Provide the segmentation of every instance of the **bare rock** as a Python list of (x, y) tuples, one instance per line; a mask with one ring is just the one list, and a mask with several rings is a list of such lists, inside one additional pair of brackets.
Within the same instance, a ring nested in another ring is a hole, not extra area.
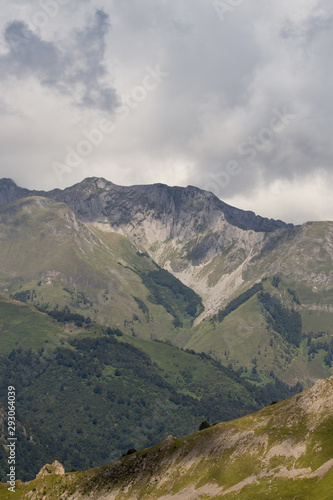
[(60, 462), (56, 460), (51, 465), (49, 464), (44, 465), (37, 475), (36, 478), (41, 478), (50, 474), (63, 475), (65, 474), (65, 470), (61, 463)]

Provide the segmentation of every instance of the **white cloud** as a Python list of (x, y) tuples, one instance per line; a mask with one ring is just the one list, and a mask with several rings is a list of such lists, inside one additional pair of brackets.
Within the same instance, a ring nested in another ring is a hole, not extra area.
[(227, 203), (246, 210), (254, 211), (258, 214), (262, 213), (267, 217), (275, 219), (281, 219), (287, 222), (292, 222), (298, 224), (314, 220), (332, 220), (331, 184), (332, 186), (333, 176), (328, 176), (323, 173), (318, 172), (303, 179), (299, 179), (290, 181), (284, 180), (278, 180), (274, 181), (268, 186), (258, 186), (250, 195), (246, 196), (240, 194), (226, 199)]

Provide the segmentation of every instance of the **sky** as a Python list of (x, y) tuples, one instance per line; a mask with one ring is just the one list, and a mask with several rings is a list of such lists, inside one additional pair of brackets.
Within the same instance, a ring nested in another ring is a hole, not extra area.
[(296, 223), (312, 220), (333, 220), (333, 148), (332, 133), (333, 129), (332, 0), (70, 0), (0, 0), (0, 177), (10, 177), (20, 186), (35, 189), (65, 188), (91, 176), (101, 177), (120, 185), (160, 183), (183, 186), (192, 185), (213, 192), (225, 202), (264, 216)]

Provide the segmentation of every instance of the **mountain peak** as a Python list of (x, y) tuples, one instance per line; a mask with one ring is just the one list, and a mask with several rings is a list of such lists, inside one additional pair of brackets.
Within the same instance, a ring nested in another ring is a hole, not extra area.
[(22, 197), (37, 195), (43, 196), (67, 203), (74, 212), (84, 220), (90, 222), (107, 220), (112, 224), (119, 225), (120, 221), (129, 223), (131, 219), (136, 216), (137, 212), (154, 212), (158, 218), (160, 213), (165, 213), (179, 221), (182, 217), (186, 220), (189, 215), (201, 219), (209, 219), (212, 213), (222, 215), (229, 224), (244, 230), (251, 230), (257, 232), (272, 232), (278, 229), (293, 228), (293, 224), (287, 224), (280, 220), (274, 220), (259, 216), (250, 211), (245, 211), (231, 206), (222, 201), (212, 193), (190, 185), (186, 187), (170, 186), (160, 183), (149, 185), (119, 186), (101, 177), (89, 177), (78, 183), (64, 189), (55, 189), (49, 192), (41, 191), (31, 191), (19, 187), (10, 179), (1, 179), (0, 184), (0, 204), (8, 203)]
[(33, 192), (26, 189), (23, 189), (17, 186), (17, 184), (10, 178), (2, 178), (0, 181), (0, 206), (11, 202), (21, 198), (29, 196), (33, 194)]
[(107, 186), (111, 186), (116, 185), (110, 181), (109, 181), (102, 177), (88, 177), (81, 181), (82, 182), (76, 184), (76, 186), (91, 184), (95, 185), (99, 187), (103, 188)]
[(10, 178), (4, 178), (0, 179), (0, 185), (5, 186), (15, 186), (17, 187), (16, 183)]

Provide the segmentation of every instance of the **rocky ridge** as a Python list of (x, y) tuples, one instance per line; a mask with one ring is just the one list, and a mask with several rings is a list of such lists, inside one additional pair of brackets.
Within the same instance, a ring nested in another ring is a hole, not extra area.
[[(118, 186), (101, 178), (88, 178), (78, 184), (63, 190), (56, 189), (48, 192), (42, 191), (31, 191), (17, 187), (11, 179), (0, 179), (0, 204), (29, 196), (42, 196), (66, 203), (81, 220), (92, 224), (106, 232), (117, 232), (127, 237), (142, 251), (146, 252), (159, 264), (201, 295), (205, 305), (205, 311), (199, 321), (213, 312), (240, 290), (243, 283), (243, 272), (251, 259), (261, 251), (275, 233), (284, 234), (294, 230), (294, 225), (257, 216), (252, 212), (239, 210), (226, 204), (211, 193), (192, 186), (186, 188), (166, 186), (162, 184), (131, 186)], [(262, 279), (259, 274), (253, 281)]]
[[(58, 189), (47, 191), (30, 190), (18, 187), (12, 179), (0, 179), (0, 205), (28, 196), (42, 196), (65, 202), (82, 220), (92, 222), (105, 220), (115, 226), (130, 222), (138, 211), (153, 211), (156, 218), (171, 217), (174, 221), (173, 225), (177, 227), (177, 222), (184, 222), (181, 216), (193, 209), (196, 212), (206, 212), (206, 217), (202, 215), (202, 223), (212, 224), (211, 217), (213, 212), (223, 213), (228, 223), (245, 230), (252, 230), (260, 232), (271, 232), (279, 228), (293, 227), (293, 225), (255, 215), (254, 212), (240, 210), (225, 203), (211, 193), (192, 186), (186, 188), (178, 187), (172, 187), (162, 184), (127, 186), (129, 187), (116, 185), (102, 178), (88, 178), (77, 184), (63, 190)], [(200, 230), (200, 219), (197, 224)]]

